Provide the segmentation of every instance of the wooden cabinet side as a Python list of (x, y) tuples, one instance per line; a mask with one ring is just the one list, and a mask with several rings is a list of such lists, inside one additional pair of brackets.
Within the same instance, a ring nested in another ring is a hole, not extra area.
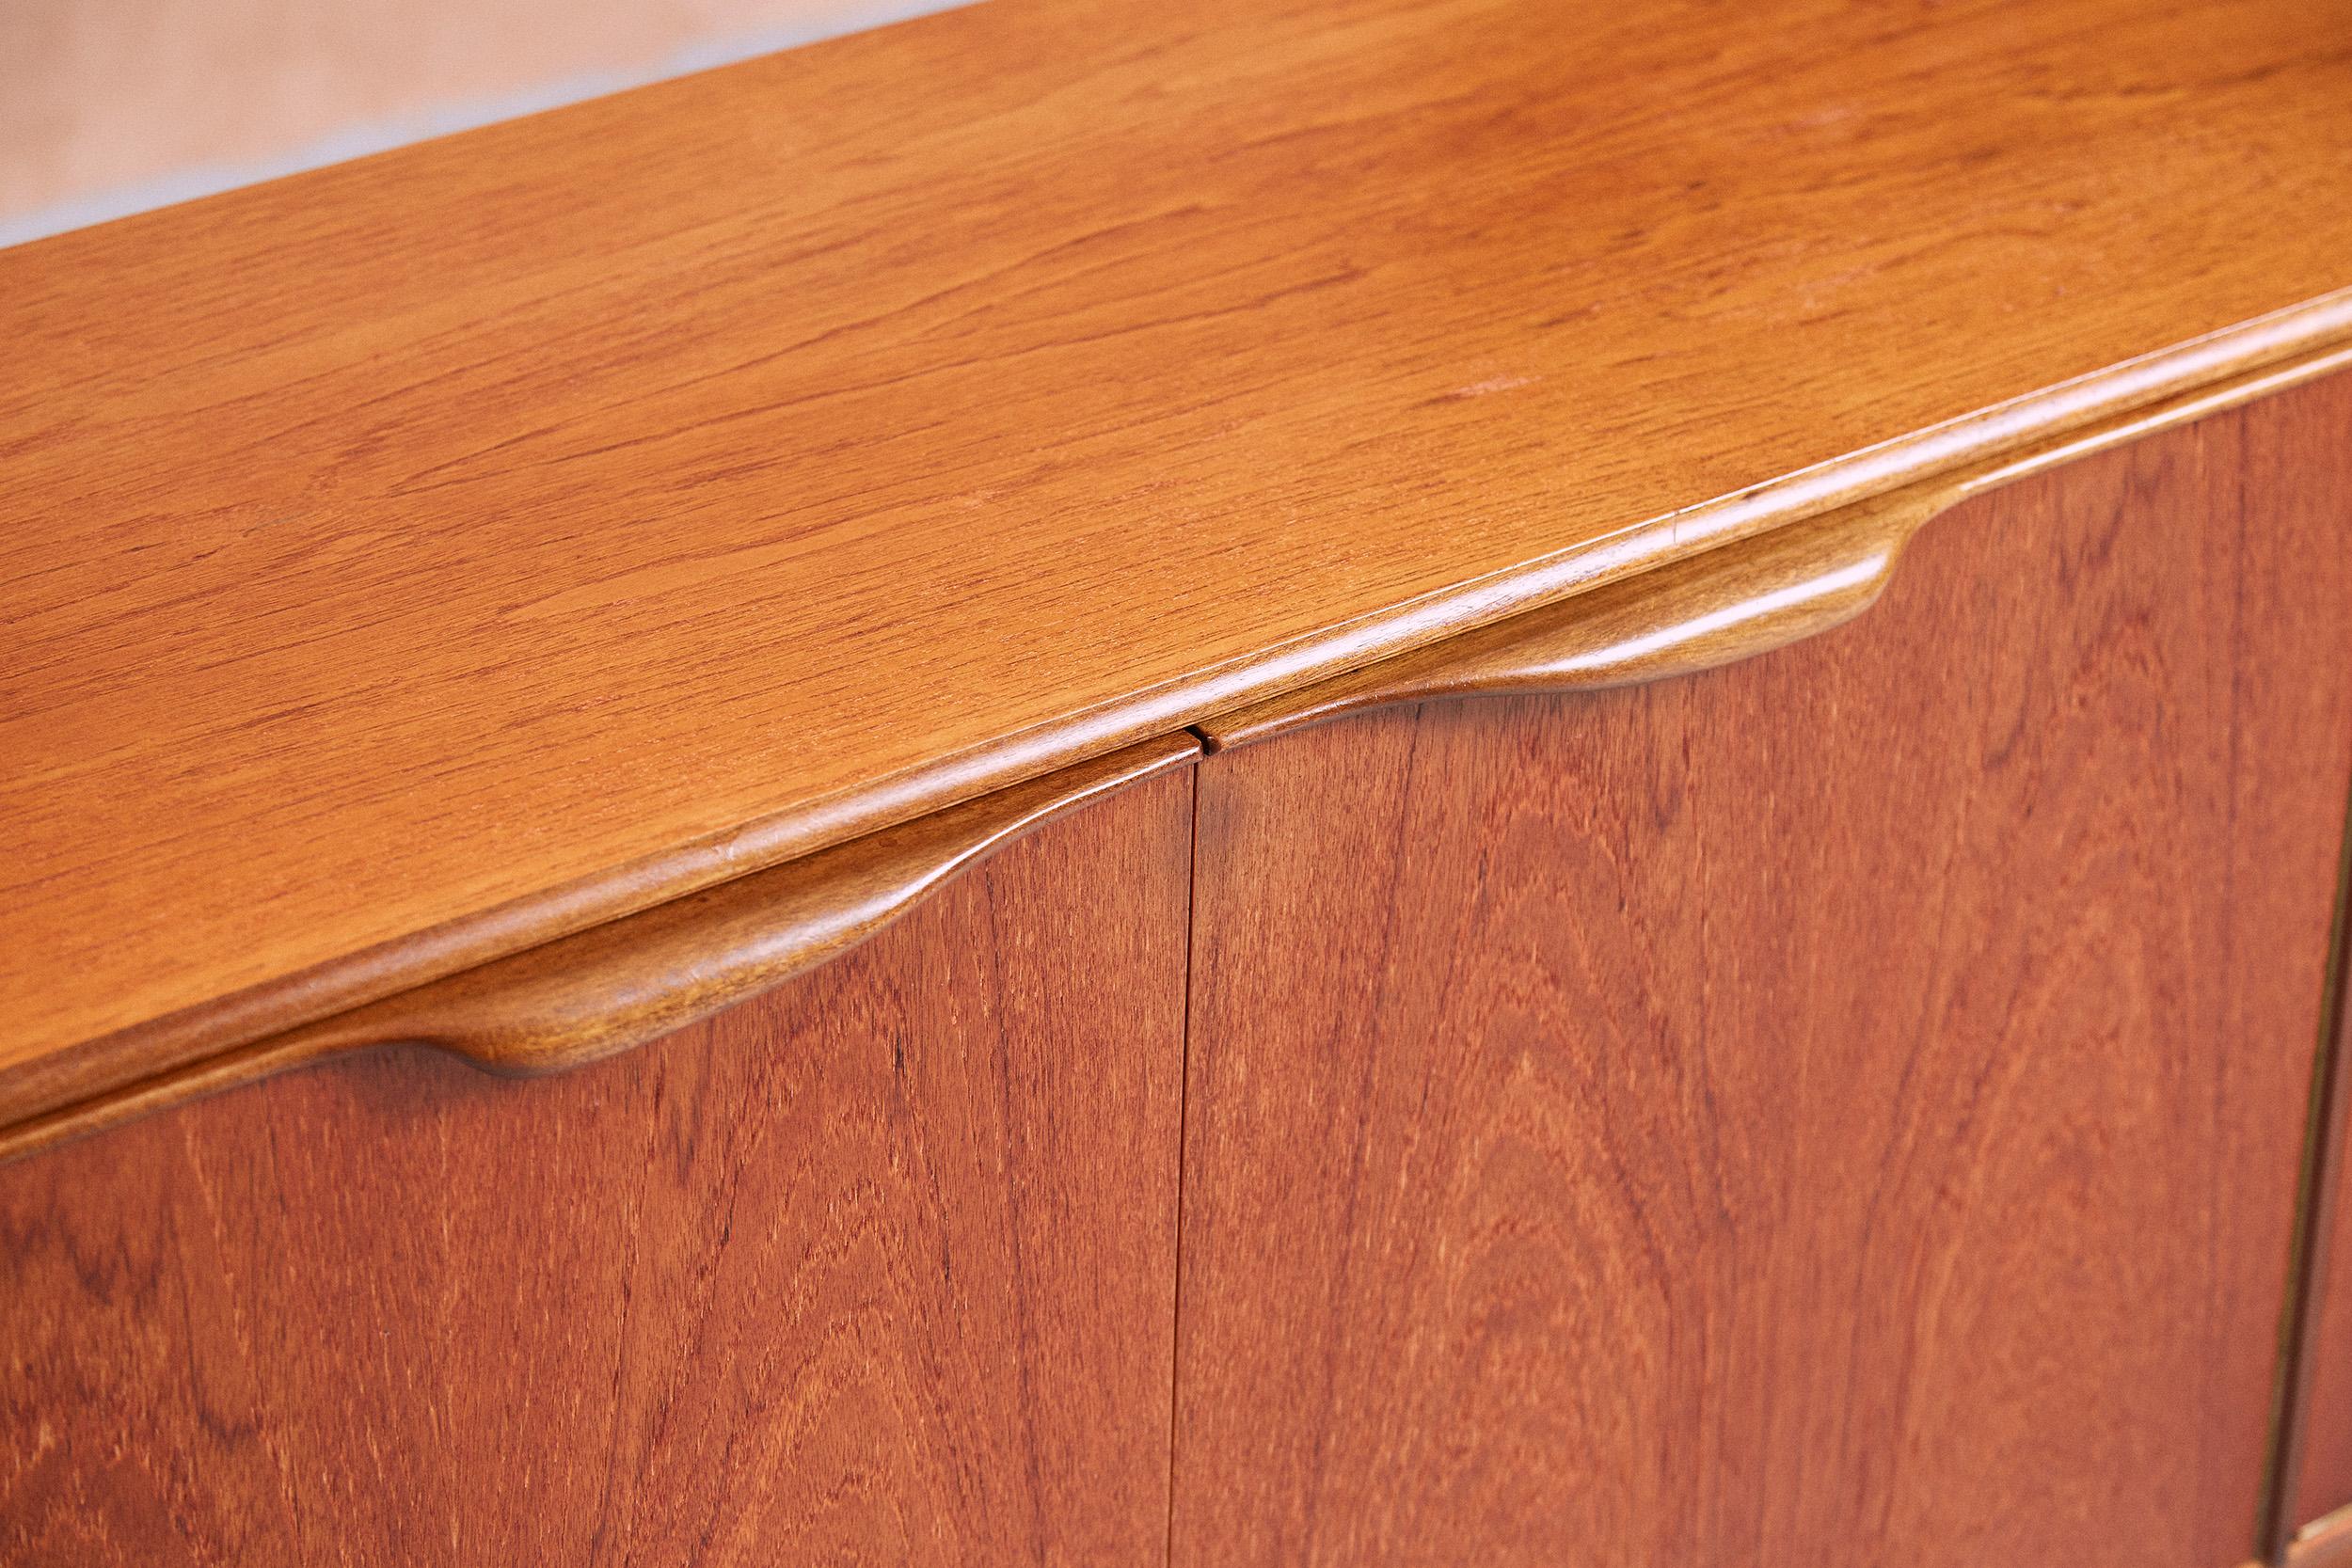
[(2348, 844), (2338, 916), (2337, 942), (2326, 1023), (2333, 1050), (2313, 1127), (2318, 1145), (2313, 1166), (2304, 1302), (2289, 1390), (2292, 1427), (2283, 1480), (2281, 1530), (2293, 1562), (2312, 1568), (2352, 1561), (2352, 1000), (2345, 991), (2352, 975), (2352, 844)]

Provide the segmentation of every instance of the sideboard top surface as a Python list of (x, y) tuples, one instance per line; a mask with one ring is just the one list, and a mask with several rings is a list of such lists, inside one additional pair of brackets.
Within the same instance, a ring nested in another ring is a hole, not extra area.
[(1568, 7), (1541, 0), (999, 0), (0, 252), (0, 1079), (98, 1042), (207, 1026), (233, 1035), (387, 990), (1019, 780), (1726, 538), (2241, 360), (2344, 338), (2352, 316), (2352, 6), (2337, 0)]

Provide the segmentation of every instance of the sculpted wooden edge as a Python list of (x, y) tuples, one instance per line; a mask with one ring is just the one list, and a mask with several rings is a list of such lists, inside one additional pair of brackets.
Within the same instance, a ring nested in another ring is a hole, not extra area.
[[(305, 975), (103, 1037), (0, 1079), (0, 1159), (323, 1055), (389, 1041), (374, 1004), (477, 996), (478, 975), (510, 965), (567, 964), (639, 927), (634, 921), (713, 890), (751, 891), (771, 870), (815, 885), (894, 844), (909, 857), (949, 856), (909, 899), (973, 855), (948, 851), (967, 806), (988, 816), (1034, 784), (1050, 797), (1099, 764), (1115, 776), (1078, 800), (1134, 777), (1121, 759), (1177, 745), (1155, 768), (1346, 710), (1432, 696), (1588, 689), (1670, 675), (1752, 655), (1842, 623), (1876, 598), (1904, 538), (1934, 514), (1979, 491), (2352, 365), (2352, 291), (2345, 291), (1831, 464), (1660, 519), (1434, 602), (1405, 606), (1310, 648), (1277, 648), (1182, 689), (1140, 692), (1120, 708), (874, 787), (820, 814), (746, 825), (724, 838), (429, 932)], [(502, 1071), (548, 1070), (572, 1047), (493, 1043), (487, 1034), (421, 1040)], [(591, 1037), (635, 1043), (740, 997), (734, 990), (665, 1024), (574, 1021), (580, 1061), (603, 1053)], [(852, 935), (774, 972), (763, 986), (849, 944)]]
[(1607, 689), (1690, 673), (1758, 655), (1843, 625), (1877, 601), (1909, 539), (1931, 519), (1968, 498), (2057, 465), (2275, 391), (2352, 363), (2352, 346), (2341, 346), (2286, 365), (2257, 367), (2186, 393), (2111, 416), (2041, 447), (1979, 460), (1948, 473), (1694, 555), (1279, 696), (1228, 711), (1193, 726), (1211, 753), (1363, 709), (1441, 698), (1559, 693)]
[(1196, 738), (1181, 734), (1148, 741), (971, 801), (296, 1028), (0, 1131), (0, 1160), (11, 1159), (141, 1115), (332, 1056), (393, 1045), (439, 1050), (500, 1075), (531, 1076), (566, 1069), (644, 1044), (758, 993), (855, 945), (904, 913), (949, 879), (1037, 826), (1121, 787), (1199, 759)]
[(1842, 624), (1876, 602), (1902, 546), (1936, 506), (1928, 499), (1899, 496), (1886, 501), (1866, 502), (1810, 523), (1613, 582), (1596, 591), (1212, 720), (1195, 728), (1212, 752), (1364, 709), (1435, 699), (1595, 690), (1686, 674), (1747, 657)]

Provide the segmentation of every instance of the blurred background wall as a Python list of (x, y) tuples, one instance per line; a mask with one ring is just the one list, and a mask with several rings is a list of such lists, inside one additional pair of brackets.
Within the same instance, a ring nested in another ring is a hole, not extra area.
[(0, 0), (0, 245), (717, 64), (946, 8), (954, 0)]

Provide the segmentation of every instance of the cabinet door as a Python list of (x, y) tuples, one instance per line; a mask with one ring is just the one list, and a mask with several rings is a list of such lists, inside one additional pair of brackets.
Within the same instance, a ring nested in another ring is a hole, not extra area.
[(1979, 499), (1929, 525), (1882, 605), (1846, 630), (1707, 676), (1581, 699), (1433, 704), (1311, 730), (1211, 758), (1200, 776), (1173, 1541), (1176, 1564), (2106, 1564), (2225, 1568), (2253, 1555), (2352, 734), (2352, 554), (2346, 547), (2352, 385), (2339, 379), (2167, 434)]
[(392, 1053), (281, 1078), (1, 1167), (0, 1561), (10, 1563), (1149, 1563), (1164, 1559), (1190, 774), (1156, 778), (1039, 831), (844, 958), (668, 1040), (565, 1077), (512, 1085), (433, 1057)]

